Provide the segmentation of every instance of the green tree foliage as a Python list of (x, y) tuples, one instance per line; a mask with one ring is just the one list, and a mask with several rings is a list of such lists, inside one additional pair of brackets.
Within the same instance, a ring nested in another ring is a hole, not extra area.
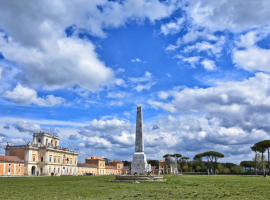
[(196, 166), (196, 171), (199, 172), (201, 171), (201, 167), (199, 166), (200, 165)]
[(162, 157), (164, 158), (169, 157), (173, 157), (173, 154), (167, 154)]
[(186, 163), (183, 167), (183, 171), (186, 172), (190, 172), (191, 169)]
[[(257, 155), (256, 159), (257, 165), (257, 169), (261, 171), (262, 171), (262, 169), (266, 167), (267, 163), (265, 155), (263, 157), (264, 162), (263, 160), (263, 162), (264, 164), (262, 168), (262, 157), (259, 153), (259, 155)], [(253, 164), (255, 161), (255, 157), (252, 158), (253, 162), (252, 160)]]
[[(215, 162), (215, 167), (216, 169), (216, 166), (218, 158), (223, 158), (224, 156), (223, 154), (215, 151), (210, 151), (202, 153), (195, 155), (195, 157), (193, 158), (199, 159), (206, 158), (209, 165), (211, 161), (211, 169), (214, 169), (213, 166), (213, 162)], [(216, 171), (214, 170), (215, 175), (216, 173)]]
[(228, 168), (224, 168), (223, 172), (227, 172), (226, 173), (230, 172), (230, 169)]
[(123, 161), (122, 161), (125, 167), (126, 166), (131, 166), (131, 162), (129, 161), (125, 161), (127, 160)]
[(270, 140), (265, 140), (261, 141), (255, 144), (254, 146), (257, 146), (261, 148), (262, 158), (262, 169), (265, 176), (264, 166), (263, 162), (264, 164), (263, 154), (265, 150), (268, 150), (268, 165), (270, 165), (269, 154), (270, 144)]
[(178, 159), (179, 158), (183, 156), (180, 154), (174, 154), (171, 156), (175, 157), (175, 155)]
[(223, 172), (224, 171), (224, 167), (219, 163), (217, 166), (218, 173), (219, 172)]
[(189, 159), (189, 157), (181, 157), (181, 159), (179, 159), (179, 161), (181, 168), (181, 172), (182, 174), (183, 168), (184, 166)]
[(232, 172), (238, 172), (236, 173), (241, 172), (243, 171), (243, 167), (238, 165), (235, 165), (235, 166), (231, 168)]
[(240, 164), (241, 166), (245, 168), (245, 172), (247, 167), (248, 168), (251, 170), (252, 167), (254, 167), (254, 162), (252, 161), (242, 161)]
[(159, 166), (159, 161), (157, 160), (148, 160), (147, 163), (150, 164), (152, 165), (150, 166)]
[(255, 175), (257, 175), (257, 157), (258, 153), (260, 153), (261, 151), (262, 155), (265, 150), (260, 147), (256, 145), (252, 146), (254, 147), (250, 147), (253, 152), (254, 150), (255, 154), (255, 160), (254, 158), (255, 162)]
[(181, 170), (181, 168), (180, 164), (177, 164), (178, 172), (182, 171)]

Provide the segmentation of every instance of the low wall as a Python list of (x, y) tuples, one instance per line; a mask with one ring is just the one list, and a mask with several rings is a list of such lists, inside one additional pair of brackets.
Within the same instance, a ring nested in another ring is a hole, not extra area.
[[(255, 175), (255, 173), (253, 172), (238, 172), (240, 173), (234, 172), (217, 172), (216, 175)], [(181, 174), (186, 175), (207, 175), (207, 172), (184, 172)], [(257, 172), (257, 175), (264, 175), (263, 172)], [(269, 175), (269, 173), (266, 173), (266, 175)]]

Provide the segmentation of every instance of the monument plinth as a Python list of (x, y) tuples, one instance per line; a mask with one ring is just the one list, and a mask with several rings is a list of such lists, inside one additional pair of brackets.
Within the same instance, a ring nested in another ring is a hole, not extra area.
[(146, 155), (144, 153), (144, 149), (143, 130), (142, 106), (139, 104), (137, 108), (136, 130), (135, 145), (135, 152), (133, 155), (133, 159), (131, 165), (131, 175), (116, 175), (116, 179), (111, 181), (118, 182), (123, 182), (121, 181), (128, 182), (165, 182), (166, 180), (167, 179), (163, 179), (163, 175), (146, 175), (144, 174), (151, 173), (151, 167), (150, 163), (148, 166), (146, 159)]
[(139, 174), (144, 175), (146, 172), (147, 161), (146, 160), (146, 156), (144, 153), (144, 148), (143, 131), (143, 127), (142, 108), (140, 104), (139, 104), (137, 108), (136, 128), (135, 149), (135, 152), (133, 156), (133, 159), (131, 165), (131, 174)]

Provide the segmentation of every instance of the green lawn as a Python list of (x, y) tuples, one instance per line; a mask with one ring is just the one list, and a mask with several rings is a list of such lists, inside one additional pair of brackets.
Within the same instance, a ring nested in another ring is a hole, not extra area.
[(171, 199), (215, 199), (219, 198), (228, 199), (270, 199), (270, 177), (265, 178), (262, 176), (238, 176), (234, 175), (228, 176), (187, 176), (165, 176), (168, 182), (158, 183), (124, 183), (110, 182), (111, 179), (114, 179), (114, 176), (104, 176), (52, 177), (6, 178), (0, 178), (0, 199), (166, 199), (164, 198)]

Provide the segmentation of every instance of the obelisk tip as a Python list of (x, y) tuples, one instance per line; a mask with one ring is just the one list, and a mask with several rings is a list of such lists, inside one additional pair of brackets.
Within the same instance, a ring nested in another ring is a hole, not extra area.
[(141, 107), (141, 104), (139, 102), (138, 107)]

